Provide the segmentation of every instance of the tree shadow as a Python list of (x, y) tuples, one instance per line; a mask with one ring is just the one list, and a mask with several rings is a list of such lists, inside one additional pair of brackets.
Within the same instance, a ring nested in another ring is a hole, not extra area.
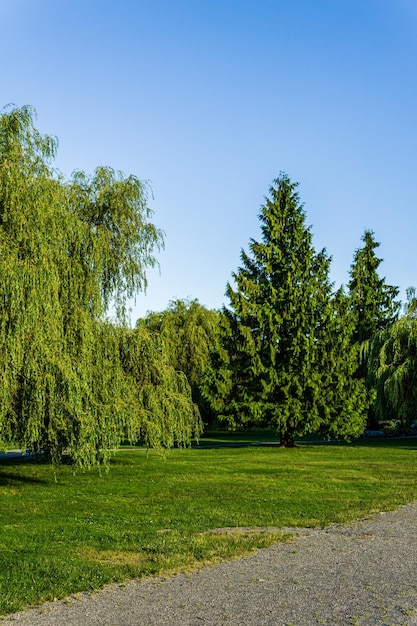
[(5, 487), (15, 485), (18, 483), (29, 484), (47, 484), (47, 481), (41, 479), (3, 471), (1, 462), (0, 465), (0, 486)]
[(23, 464), (31, 463), (32, 464), (38, 464), (38, 461), (32, 457), (28, 456), (23, 456), (19, 457), (14, 457), (8, 458), (6, 457), (0, 458), (0, 486), (7, 486), (16, 485), (17, 483), (28, 484), (47, 484), (47, 481), (36, 477), (26, 476), (19, 471)]
[(395, 435), (390, 435), (382, 437), (360, 437), (351, 441), (357, 444), (361, 445), (365, 447), (387, 447), (392, 448), (396, 447), (401, 448), (415, 448), (417, 444), (417, 437), (413, 435), (403, 435), (399, 436)]
[(306, 441), (302, 441), (298, 442), (304, 447), (325, 446), (355, 447), (374, 448), (399, 448), (409, 450), (416, 450), (417, 446), (417, 437), (413, 436), (395, 437), (391, 437), (374, 438), (355, 438), (349, 441), (340, 440)]
[[(316, 439), (305, 437), (296, 440), (296, 448), (323, 447), (329, 446), (350, 447), (365, 447), (369, 448), (373, 447), (398, 448), (414, 450), (417, 448), (417, 437), (409, 436), (395, 438), (391, 437), (377, 438), (357, 438), (347, 441), (343, 439)], [(266, 441), (252, 440), (234, 442), (233, 440), (227, 441), (223, 440), (218, 442), (212, 441), (206, 442), (203, 437), (199, 443), (193, 443), (190, 448), (198, 450), (218, 448), (265, 447), (286, 449), (281, 447), (279, 441)]]

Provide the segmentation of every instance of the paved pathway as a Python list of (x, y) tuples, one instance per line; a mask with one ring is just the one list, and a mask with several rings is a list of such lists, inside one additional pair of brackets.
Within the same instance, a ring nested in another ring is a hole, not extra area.
[(2, 624), (34, 626), (313, 626), (417, 626), (417, 502), (389, 513), (383, 513), (347, 526), (333, 526), (327, 529), (300, 530), (294, 541), (260, 550), (256, 554), (186, 575), (178, 575), (166, 580), (159, 578), (136, 581), (123, 585), (111, 585), (96, 594), (83, 594), (11, 616)]

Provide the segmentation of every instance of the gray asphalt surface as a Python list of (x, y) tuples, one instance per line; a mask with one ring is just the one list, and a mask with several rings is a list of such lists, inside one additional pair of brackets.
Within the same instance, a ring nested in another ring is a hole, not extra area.
[(156, 578), (110, 586), (94, 594), (85, 593), (10, 616), (1, 623), (31, 626), (308, 626), (345, 626), (417, 626), (417, 502), (388, 513), (382, 513), (346, 526), (335, 526), (325, 529), (299, 529), (294, 541), (273, 546), (246, 557), (186, 575), (180, 574), (168, 579)]

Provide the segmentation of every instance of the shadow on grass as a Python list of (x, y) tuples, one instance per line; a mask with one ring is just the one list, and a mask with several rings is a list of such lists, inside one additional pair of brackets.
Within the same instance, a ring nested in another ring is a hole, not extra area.
[(44, 480), (37, 478), (26, 476), (20, 474), (8, 472), (3, 471), (3, 465), (4, 464), (0, 463), (0, 486), (5, 487), (15, 485), (16, 483), (35, 484), (48, 484)]
[(390, 448), (401, 447), (402, 449), (417, 450), (417, 437), (412, 436), (398, 437), (391, 437), (387, 437), (381, 438), (356, 439), (347, 445), (354, 445), (364, 447), (386, 448)]
[(38, 458), (28, 454), (29, 455), (15, 456), (10, 456), (4, 455), (0, 456), (0, 486), (10, 486), (17, 483), (40, 484), (48, 484), (43, 480), (32, 476), (28, 476), (22, 473), (21, 470), (22, 466), (31, 466), (38, 465), (42, 462)]
[[(319, 446), (362, 447), (368, 447), (389, 448), (400, 447), (404, 449), (417, 450), (417, 437), (386, 437), (378, 439), (374, 438), (362, 439), (360, 438), (349, 441), (342, 440), (304, 439), (296, 440), (296, 448), (312, 447)], [(239, 441), (234, 441), (232, 436), (229, 441), (224, 438), (218, 442), (213, 439), (206, 441), (202, 438), (199, 443), (191, 444), (193, 449), (231, 448), (252, 447), (273, 447), (281, 449), (279, 441), (261, 441), (257, 439), (253, 440)]]
[(201, 449), (226, 448), (258, 447), (280, 447), (280, 443), (278, 442), (241, 441), (239, 442), (230, 441), (230, 442), (225, 441), (219, 442), (206, 442), (205, 443), (203, 439), (200, 443), (192, 443), (191, 448), (196, 450)]
[[(248, 433), (217, 433), (219, 434), (211, 433), (207, 436), (203, 436), (199, 441), (192, 441), (190, 448), (194, 450), (201, 450), (223, 448), (269, 447), (282, 449), (278, 439), (274, 440), (268, 435), (263, 439), (258, 433), (252, 435)], [(404, 437), (366, 438), (368, 439), (356, 438), (349, 441), (334, 439), (329, 440), (318, 437), (307, 437), (296, 440), (296, 448), (312, 447), (319, 446), (334, 446), (347, 447), (352, 446), (359, 447), (385, 447), (389, 448), (398, 447), (406, 448), (414, 450), (417, 448), (417, 437), (408, 436)], [(121, 443), (119, 450), (144, 450), (146, 446), (141, 442), (134, 444), (125, 441)], [(181, 446), (174, 444), (174, 450)]]

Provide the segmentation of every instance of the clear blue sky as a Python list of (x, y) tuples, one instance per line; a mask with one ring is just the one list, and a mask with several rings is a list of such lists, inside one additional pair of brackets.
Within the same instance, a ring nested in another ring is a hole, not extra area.
[(273, 179), (283, 171), (300, 184), (299, 189), (317, 250), (325, 246), (332, 259), (332, 278), (336, 287), (347, 282), (350, 265), (365, 228), (374, 230), (384, 260), (379, 271), (389, 284), (399, 285), (403, 301), (406, 287), (417, 284), (417, 2), (411, 0), (85, 0), (0, 0), (0, 106), (32, 104), (38, 112), (38, 129), (57, 136), (60, 144), (56, 165), (68, 177), (75, 168), (92, 173), (97, 165), (107, 165), (150, 181), (153, 191), (154, 222), (166, 232), (166, 250), (158, 255), (162, 272), (150, 271), (147, 295), (139, 294), (132, 312), (132, 322), (150, 310), (164, 310), (171, 299), (190, 297), (213, 309), (222, 306), (226, 283), (239, 265), (241, 248), (247, 249), (249, 238), (260, 239), (258, 211)]

